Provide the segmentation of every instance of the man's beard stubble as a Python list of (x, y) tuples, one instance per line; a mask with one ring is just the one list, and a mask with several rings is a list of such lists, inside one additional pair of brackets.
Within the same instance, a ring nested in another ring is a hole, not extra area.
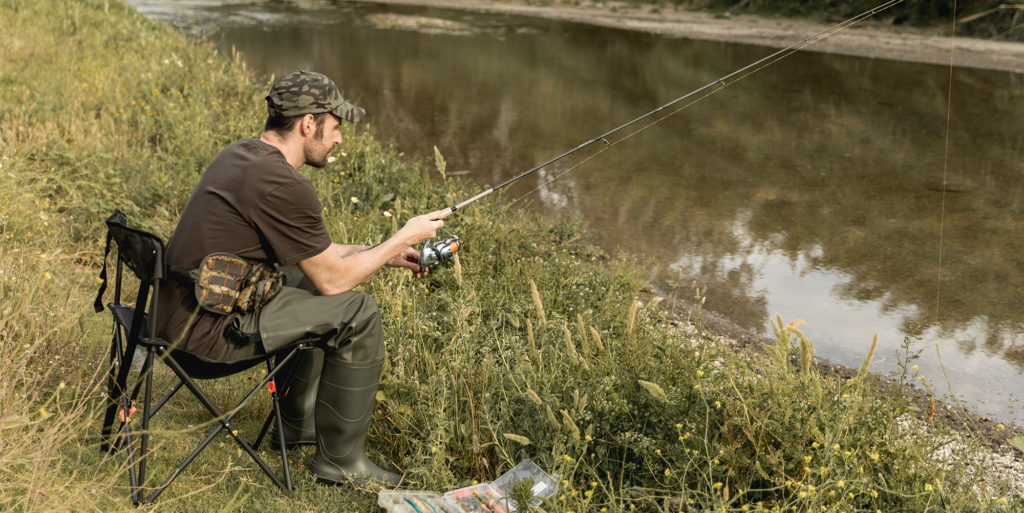
[(316, 130), (312, 139), (305, 144), (303, 149), (305, 164), (318, 168), (325, 168), (328, 162), (327, 159), (333, 148), (333, 145), (323, 145), (323, 125), (319, 125)]

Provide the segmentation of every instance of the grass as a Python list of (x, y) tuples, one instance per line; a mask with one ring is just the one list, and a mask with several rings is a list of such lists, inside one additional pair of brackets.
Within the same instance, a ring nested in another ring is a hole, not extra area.
[[(608, 261), (570, 221), (548, 222), (490, 203), (472, 206), (448, 227), (466, 241), (460, 264), (418, 281), (399, 271), (383, 270), (363, 287), (381, 305), (389, 353), (368, 444), (371, 459), (406, 474), (409, 488), (440, 491), (492, 479), (526, 457), (561, 479), (560, 496), (542, 507), (548, 511), (1011, 511), (1023, 502), (1008, 496), (1007, 485), (967, 458), (940, 465), (931, 456), (944, 441), (944, 425), (930, 426), (938, 439), (899, 426), (909, 409), (905, 397), (880, 395), (861, 378), (845, 382), (813, 370), (813, 343), (801, 335), (798, 322), (777, 321), (777, 346), (742, 354), (702, 332), (699, 316), (685, 329), (672, 329), (656, 304), (637, 302), (645, 272), (635, 261)], [(110, 0), (0, 1), (0, 339), (0, 508), (13, 511), (129, 510), (124, 454), (102, 456), (98, 450), (101, 368), (109, 338), (109, 318), (91, 311), (101, 253), (102, 220), (115, 207), (127, 211), (130, 223), (166, 236), (205, 166), (224, 145), (260, 131), (266, 82), (254, 78), (239, 55), (225, 55)], [(338, 241), (377, 243), (411, 216), (451, 204), (478, 188), (406, 159), (359, 127), (348, 127), (335, 162), (323, 170), (305, 169), (319, 192), (328, 229)], [(174, 510), (375, 511), (375, 495), (352, 489), (318, 487), (302, 462), (313, 450), (292, 452), (297, 494), (284, 496), (227, 439), (215, 442), (180, 476), (155, 507)], [(159, 481), (197, 444), (213, 421), (195, 401), (181, 394), (155, 420), (151, 476)], [(231, 405), (260, 374), (256, 371), (205, 385), (215, 403)], [(251, 439), (270, 407), (258, 400), (235, 419)], [(157, 391), (173, 383), (167, 372), (156, 373)], [(704, 291), (679, 291), (699, 306)]]

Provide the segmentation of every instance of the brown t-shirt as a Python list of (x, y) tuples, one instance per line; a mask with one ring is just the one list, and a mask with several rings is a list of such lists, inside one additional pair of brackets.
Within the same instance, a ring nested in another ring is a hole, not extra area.
[[(239, 140), (221, 151), (209, 166), (189, 199), (166, 249), (166, 263), (195, 268), (210, 253), (225, 252), (247, 259), (282, 265), (292, 265), (321, 253), (332, 245), (322, 218), (320, 202), (310, 181), (291, 166), (279, 150), (256, 138)], [(225, 349), (224, 329), (238, 314), (220, 315), (201, 310), (190, 324), (189, 319), (198, 308), (192, 284), (168, 280), (160, 292), (156, 331), (150, 319), (150, 332), (171, 343), (185, 335), (178, 349), (217, 360)]]

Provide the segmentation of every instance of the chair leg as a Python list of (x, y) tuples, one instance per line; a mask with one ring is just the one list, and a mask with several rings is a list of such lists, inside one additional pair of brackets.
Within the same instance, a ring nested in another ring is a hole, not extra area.
[(162, 484), (157, 487), (150, 496), (146, 498), (145, 505), (151, 505), (173, 481), (195, 458), (217, 435), (220, 431), (224, 429), (224, 425), (218, 425), (190, 454), (165, 480)]
[[(138, 504), (136, 494), (138, 487), (134, 449), (128, 417), (130, 410), (130, 403), (124, 392), (127, 383), (119, 383), (116, 378), (115, 367), (119, 369), (124, 363), (124, 358), (122, 346), (123, 341), (121, 329), (115, 319), (110, 352), (108, 357), (107, 388), (107, 406), (101, 432), (101, 452), (108, 453), (119, 449), (123, 444), (127, 446), (129, 481), (133, 502)], [(111, 439), (118, 403), (119, 403), (125, 416), (118, 434)], [(125, 429), (124, 435), (120, 434), (120, 429)]]
[[(213, 439), (222, 429), (227, 431), (238, 444), (257, 464), (270, 479), (281, 489), (287, 493), (291, 493), (292, 489), (281, 481), (253, 449), (251, 444), (241, 436), (231, 422), (240, 409), (236, 408), (234, 412), (226, 415), (215, 405), (209, 399), (205, 394), (180, 366), (177, 361), (162, 348), (156, 348), (157, 354), (172, 370), (192, 393), (217, 420), (219, 424), (170, 476), (145, 499), (145, 504), (152, 504), (173, 481)], [(246, 404), (265, 386), (273, 379), (278, 369), (274, 368), (239, 404), (239, 406)], [(148, 422), (146, 415), (148, 407), (144, 406), (144, 423)], [(295, 356), (294, 350), (283, 362)], [(290, 475), (286, 478), (290, 481)]]
[(174, 394), (184, 385), (183, 381), (179, 380), (177, 384), (173, 387), (171, 391), (167, 392), (157, 403), (152, 409), (151, 416), (155, 415)]
[[(125, 416), (122, 426), (125, 432), (123, 438), (125, 446), (126, 444), (128, 455), (128, 462), (129, 478), (133, 503), (137, 505), (138, 501), (136, 495), (140, 486), (135, 465), (135, 454), (132, 437), (132, 429), (129, 416), (130, 416), (129, 400), (122, 395), (121, 399), (122, 405), (122, 410)], [(121, 443), (115, 440), (115, 443)]]
[[(286, 487), (288, 492), (292, 492), (292, 486), (290, 473), (289, 462), (287, 455), (287, 447), (285, 443), (283, 426), (278, 394), (276, 386), (276, 379), (269, 382), (275, 384), (271, 389), (271, 394), (273, 407), (273, 411), (272, 415), (275, 417), (277, 430), (278, 440), (281, 455)], [(269, 358), (266, 363), (268, 370), (268, 375), (273, 375), (274, 367)]]
[(272, 409), (271, 413), (267, 417), (257, 438), (253, 444), (254, 450), (258, 450), (265, 436), (268, 432), (272, 423), (277, 418), (276, 411)]
[(107, 386), (107, 406), (101, 432), (101, 437), (102, 443), (100, 448), (101, 452), (107, 453), (111, 451), (110, 439), (118, 402), (118, 391), (115, 372), (115, 361), (121, 366), (121, 332), (116, 320), (114, 323), (114, 332), (112, 336), (110, 352), (108, 359)]
[(145, 483), (145, 469), (147, 461), (151, 410), (151, 400), (153, 369), (154, 349), (150, 346), (147, 350), (146, 361), (144, 367), (144, 374), (145, 384), (141, 440), (140, 449), (138, 479), (139, 494), (141, 497), (141, 490)]

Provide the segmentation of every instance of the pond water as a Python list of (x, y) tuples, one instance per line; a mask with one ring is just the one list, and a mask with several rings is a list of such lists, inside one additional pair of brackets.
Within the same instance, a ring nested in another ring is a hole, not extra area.
[[(753, 331), (769, 335), (769, 315), (803, 319), (820, 357), (859, 367), (877, 331), (880, 344), (871, 370), (886, 372), (897, 368), (896, 349), (920, 321), (912, 348), (924, 350), (918, 366), (940, 394), (948, 392), (935, 348), (937, 343), (954, 393), (981, 414), (1024, 425), (1024, 78), (1021, 74), (954, 68), (945, 195), (943, 187), (949, 67), (799, 52), (646, 129), (529, 196), (530, 207), (549, 215), (574, 215), (609, 252), (624, 250), (651, 260), (651, 285), (667, 294), (688, 297), (691, 282), (708, 288), (706, 307)], [(564, 22), (481, 13), (333, 1), (197, 1), (143, 0), (132, 2), (145, 14), (211, 36), (225, 52), (235, 46), (259, 73), (280, 76), (302, 68), (324, 72), (369, 113), (368, 121), (378, 137), (394, 140), (407, 156), (428, 158), (435, 144), (448, 160), (448, 170), (465, 171), (480, 184), (494, 184), (774, 51), (763, 47), (686, 40)], [(588, 149), (509, 188), (515, 199), (593, 153)]]

